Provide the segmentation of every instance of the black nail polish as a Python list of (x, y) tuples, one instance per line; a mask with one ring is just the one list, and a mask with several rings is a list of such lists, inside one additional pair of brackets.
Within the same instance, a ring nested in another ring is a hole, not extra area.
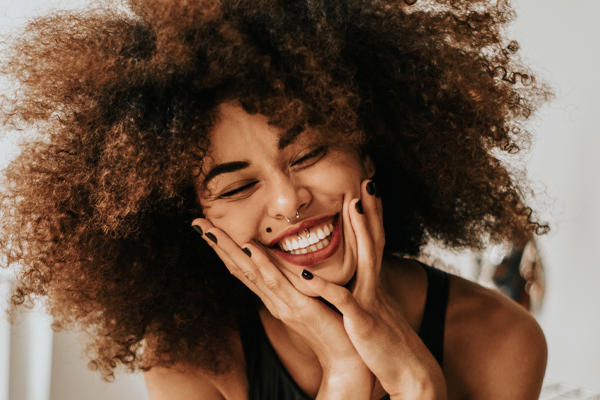
[(194, 225), (192, 226), (194, 230), (195, 230), (201, 235), (203, 235), (203, 232), (200, 226)]
[(217, 239), (212, 233), (208, 232), (207, 232), (205, 236), (209, 239), (216, 244), (217, 244)]
[(374, 182), (372, 181), (371, 181), (366, 185), (366, 189), (368, 193), (368, 194), (372, 196), (376, 194), (376, 187)]
[(304, 269), (301, 274), (304, 279), (309, 280), (313, 279), (313, 274), (305, 269)]
[(251, 251), (247, 248), (243, 248), (242, 251), (249, 257), (251, 257)]
[(364, 213), (362, 203), (360, 199), (355, 205), (356, 210), (359, 214), (363, 214)]

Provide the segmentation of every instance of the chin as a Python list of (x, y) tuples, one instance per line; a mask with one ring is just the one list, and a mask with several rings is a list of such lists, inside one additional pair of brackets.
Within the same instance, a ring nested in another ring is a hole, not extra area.
[[(325, 268), (316, 273), (319, 277), (331, 283), (339, 286), (343, 286), (349, 289), (353, 286), (355, 274), (355, 269), (339, 274), (339, 269), (330, 273)], [(310, 297), (320, 297), (320, 296), (307, 287), (304, 283), (304, 279), (298, 276), (295, 275), (287, 277), (294, 287), (303, 294)], [(344, 268), (339, 266), (336, 268)]]

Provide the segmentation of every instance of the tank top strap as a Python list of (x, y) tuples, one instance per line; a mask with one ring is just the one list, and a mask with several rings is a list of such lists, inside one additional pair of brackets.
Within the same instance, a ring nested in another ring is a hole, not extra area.
[(427, 275), (428, 283), (425, 308), (422, 322), (418, 334), (421, 339), (437, 361), (441, 368), (443, 364), (443, 353), (446, 312), (448, 300), (449, 288), (449, 278), (447, 273), (443, 271), (419, 262), (423, 267)]
[(293, 379), (285, 368), (271, 344), (263, 327), (258, 311), (253, 313), (241, 324), (239, 329), (246, 363), (246, 370), (249, 386), (249, 400), (310, 400)]

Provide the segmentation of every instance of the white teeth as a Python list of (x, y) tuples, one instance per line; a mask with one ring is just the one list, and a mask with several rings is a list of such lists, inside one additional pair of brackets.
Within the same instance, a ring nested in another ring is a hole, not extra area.
[(308, 241), (305, 237), (301, 236), (299, 238), (299, 247), (301, 248), (305, 248), (309, 246), (309, 242)]
[(327, 235), (326, 236), (322, 229), (319, 228), (317, 231), (317, 236), (319, 240), (320, 240), (324, 239)]
[(330, 242), (334, 227), (332, 223), (317, 226), (319, 227), (308, 228), (298, 232), (294, 235), (280, 241), (279, 246), (282, 250), (292, 254), (304, 254), (322, 249), (327, 246)]

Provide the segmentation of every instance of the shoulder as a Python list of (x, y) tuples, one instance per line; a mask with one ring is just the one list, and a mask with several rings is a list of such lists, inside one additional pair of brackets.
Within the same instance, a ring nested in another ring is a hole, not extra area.
[(148, 393), (151, 400), (223, 400), (224, 396), (219, 391), (214, 381), (214, 377), (202, 370), (195, 368), (175, 368), (155, 367), (144, 373)]
[(167, 368), (163, 367), (155, 367), (143, 373), (150, 400), (211, 400), (248, 399), (248, 383), (245, 371), (245, 363), (239, 333), (232, 334), (231, 344), (234, 350), (231, 368), (223, 374), (217, 375), (195, 366), (179, 365)]
[(444, 348), (444, 374), (446, 375), (449, 392), (462, 393), (458, 398), (487, 399), (537, 399), (542, 384), (547, 358), (547, 350), (545, 338), (539, 326), (531, 314), (516, 303), (503, 295), (458, 277), (451, 275)]

